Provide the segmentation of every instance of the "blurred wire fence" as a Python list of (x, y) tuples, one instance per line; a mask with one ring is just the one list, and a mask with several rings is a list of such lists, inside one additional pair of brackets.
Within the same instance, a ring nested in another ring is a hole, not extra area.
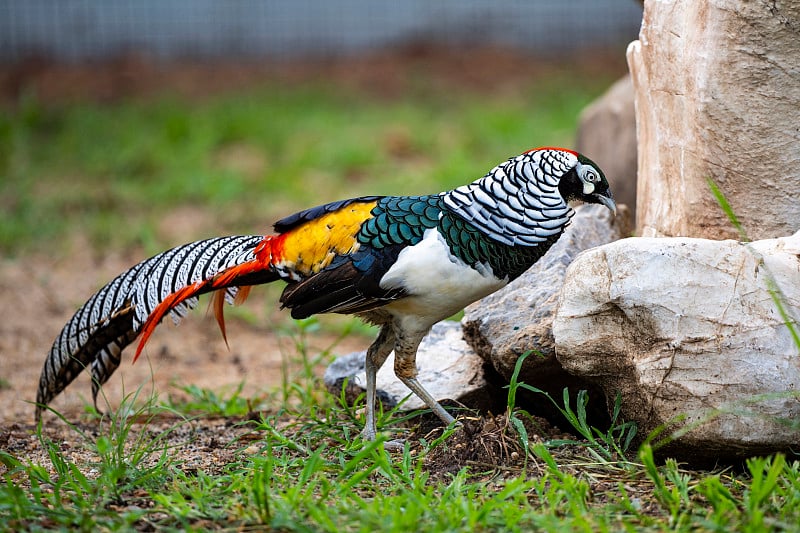
[(0, 0), (0, 60), (11, 61), (37, 56), (69, 61), (106, 58), (132, 52), (143, 53), (160, 58), (271, 57), (285, 60), (299, 56), (336, 56), (413, 43), (459, 46), (503, 45), (550, 55), (570, 54), (587, 49), (622, 46), (637, 36), (642, 14), (641, 2), (632, 0), (181, 0)]

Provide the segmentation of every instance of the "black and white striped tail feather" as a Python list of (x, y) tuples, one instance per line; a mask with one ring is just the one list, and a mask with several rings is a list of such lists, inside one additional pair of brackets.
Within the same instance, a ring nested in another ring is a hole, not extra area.
[[(115, 278), (91, 297), (66, 324), (54, 342), (44, 363), (37, 394), (36, 420), (40, 418), (45, 405), (68, 386), (84, 368), (90, 367), (93, 381), (92, 389), (95, 406), (100, 386), (105, 383), (118, 367), (122, 350), (135, 339), (148, 316), (163, 299), (180, 288), (211, 277), (222, 270), (254, 259), (254, 250), (264, 236), (229, 236), (198, 241), (174, 248), (138, 263)], [(176, 324), (198, 302), (194, 296), (172, 310), (171, 315)], [(238, 287), (228, 287), (226, 291), (226, 300), (232, 302)]]

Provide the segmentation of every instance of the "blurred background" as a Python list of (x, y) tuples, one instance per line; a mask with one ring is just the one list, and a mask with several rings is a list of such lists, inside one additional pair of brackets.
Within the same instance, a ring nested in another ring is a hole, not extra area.
[(500, 161), (538, 144), (573, 146), (578, 112), (625, 72), (624, 47), (638, 35), (642, 5), (634, 0), (463, 0), (390, 2), (361, 0), (193, 0), (0, 0), (0, 209), (0, 251), (10, 257), (29, 252), (72, 254), (76, 248), (103, 251), (107, 246), (148, 254), (174, 243), (228, 232), (266, 232), (271, 221), (306, 205), (354, 195), (434, 192), (472, 181)]
[[(0, 299), (7, 310), (0, 324), (0, 420), (29, 420), (36, 385), (43, 357), (66, 320), (95, 290), (134, 263), (175, 245), (224, 234), (264, 234), (276, 219), (312, 205), (358, 195), (437, 193), (475, 180), (499, 162), (537, 145), (575, 146), (580, 112), (626, 72), (625, 47), (638, 35), (642, 5), (634, 0), (457, 0), (391, 2), (376, 0), (0, 0)], [(256, 290), (246, 305), (228, 311), (229, 348), (208, 319), (185, 320), (179, 333), (160, 327), (149, 344), (150, 364), (125, 365), (104, 390), (115, 407), (128, 387), (154, 381), (156, 390), (175, 392), (175, 382), (216, 389), (248, 383), (241, 393), (251, 395), (289, 379), (297, 345), (325, 361), (333, 345), (339, 354), (366, 348), (375, 332), (351, 318), (325, 316), (317, 323), (295, 323), (275, 305), (281, 289), (277, 284)], [(74, 394), (61, 395), (54, 406), (66, 413), (86, 409), (87, 375)], [(604, 118), (590, 138), (618, 146), (620, 137)]]
[(41, 54), (55, 60), (105, 59), (121, 53), (146, 53), (160, 59), (265, 57), (291, 59), (313, 56), (341, 56), (406, 45), (410, 42), (452, 46), (507, 46), (541, 54), (565, 54), (624, 44), (636, 34), (641, 18), (641, 8), (631, 0), (455, 0), (390, 2), (382, 0), (48, 0), (3, 0), (0, 4), (0, 53), (3, 59), (17, 60), (32, 54)]

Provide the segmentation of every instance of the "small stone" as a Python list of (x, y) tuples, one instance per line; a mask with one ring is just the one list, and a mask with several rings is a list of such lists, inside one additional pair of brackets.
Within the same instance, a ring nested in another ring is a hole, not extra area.
[(242, 451), (247, 455), (255, 455), (259, 453), (260, 451), (260, 447), (256, 445), (251, 445), (246, 448)]

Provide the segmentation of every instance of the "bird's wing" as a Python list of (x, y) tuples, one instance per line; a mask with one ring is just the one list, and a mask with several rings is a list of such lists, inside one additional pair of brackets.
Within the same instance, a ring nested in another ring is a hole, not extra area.
[(288, 218), (276, 225), (276, 229), (288, 228), (283, 245), (283, 263), (275, 263), (278, 269), (284, 268), (288, 278), (292, 280), (281, 297), (281, 304), (291, 309), (293, 318), (302, 318), (325, 312), (352, 313), (373, 309), (406, 295), (402, 289), (387, 289), (380, 287), (380, 280), (396, 261), (401, 250), (420, 241), (425, 231), (437, 225), (441, 209), (439, 196), (369, 198), (355, 203), (338, 202), (303, 212)]
[[(362, 228), (368, 227), (373, 219), (385, 213), (388, 198), (369, 196), (335, 202), (318, 206), (291, 215), (275, 223), (277, 234), (267, 236), (244, 255), (221, 269), (215, 269), (207, 275), (181, 283), (167, 283), (172, 291), (157, 291), (142, 328), (136, 359), (157, 325), (166, 314), (182, 311), (186, 302), (194, 303), (200, 294), (213, 292), (211, 305), (224, 336), (225, 332), (223, 310), (225, 301), (244, 300), (248, 286), (282, 279), (290, 283), (281, 301), (297, 317), (306, 317), (316, 313), (332, 311), (349, 312), (351, 303), (359, 308), (368, 303), (398, 297), (397, 293), (389, 294), (370, 284), (368, 278), (376, 273), (373, 263), (379, 267), (384, 263), (386, 253), (380, 254), (379, 261), (369, 261), (369, 243), (360, 238)], [(148, 282), (139, 282), (139, 292), (151, 293), (149, 286), (164, 279), (173, 281), (176, 262), (168, 259), (164, 267), (164, 275), (150, 276)], [(391, 243), (401, 247), (407, 245), (407, 239), (394, 239)], [(357, 267), (353, 272), (347, 269), (348, 263)]]

